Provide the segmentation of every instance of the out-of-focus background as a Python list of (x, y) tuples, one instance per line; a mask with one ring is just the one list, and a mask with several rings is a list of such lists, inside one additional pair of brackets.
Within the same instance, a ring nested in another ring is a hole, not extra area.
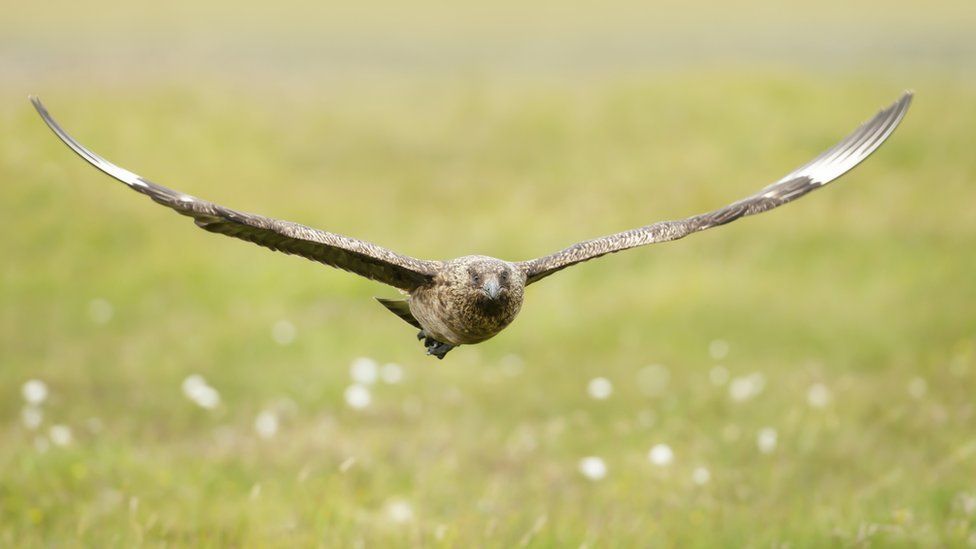
[[(360, 2), (344, 5), (285, 0), (256, 7), (228, 1), (159, 3), (59, 2), (4, 5), (0, 33), (0, 545), (344, 545), (515, 546), (976, 544), (976, 76), (976, 10), (971, 0), (831, 2), (503, 2), (463, 7), (450, 2)], [(230, 206), (365, 238), (412, 255), (439, 259), (478, 252), (513, 260), (538, 256), (581, 239), (711, 209), (751, 193), (814, 156), (907, 89), (918, 93), (904, 124), (873, 158), (835, 185), (781, 209), (681, 241), (628, 252), (570, 269), (529, 289), (523, 314), (506, 332), (485, 344), (455, 350), (442, 362), (426, 357), (412, 330), (370, 299), (395, 292), (354, 276), (203, 231), (90, 168), (59, 143), (30, 108), (26, 94), (38, 93), (67, 129), (95, 151), (151, 179)]]

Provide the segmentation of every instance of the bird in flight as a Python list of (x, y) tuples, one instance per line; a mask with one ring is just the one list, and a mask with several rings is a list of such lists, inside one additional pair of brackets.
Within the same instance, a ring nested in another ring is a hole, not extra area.
[(29, 97), (46, 124), (72, 150), (95, 167), (164, 206), (193, 219), (200, 228), (254, 243), (272, 250), (300, 256), (401, 289), (408, 296), (403, 300), (376, 299), (394, 314), (420, 330), (417, 335), (429, 354), (441, 359), (456, 346), (484, 342), (511, 324), (521, 309), (525, 287), (567, 267), (609, 254), (649, 244), (670, 241), (783, 205), (833, 181), (866, 159), (891, 135), (911, 105), (912, 93), (907, 90), (896, 102), (876, 114), (847, 137), (806, 164), (750, 196), (714, 211), (677, 220), (660, 222), (579, 243), (540, 258), (515, 262), (475, 254), (448, 260), (427, 260), (410, 257), (368, 242), (282, 220), (238, 211), (161, 186), (110, 162), (81, 145), (54, 120), (37, 97)]

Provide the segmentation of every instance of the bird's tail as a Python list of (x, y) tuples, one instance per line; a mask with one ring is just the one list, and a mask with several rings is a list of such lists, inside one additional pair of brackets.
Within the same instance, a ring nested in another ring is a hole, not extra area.
[(393, 300), (376, 297), (375, 299), (398, 317), (419, 329), (423, 329), (419, 322), (412, 314), (410, 311), (408, 303), (406, 300)]

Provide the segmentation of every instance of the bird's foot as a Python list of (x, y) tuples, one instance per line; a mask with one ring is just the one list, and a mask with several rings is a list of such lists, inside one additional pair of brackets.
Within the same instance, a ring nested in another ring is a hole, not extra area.
[(429, 337), (424, 337), (424, 344), (427, 350), (427, 354), (437, 357), (439, 359), (443, 359), (446, 354), (455, 347), (454, 345), (440, 342)]
[(428, 335), (426, 331), (421, 329), (416, 336), (418, 340), (422, 340), (427, 351), (427, 355), (435, 356), (439, 359), (443, 359), (448, 352), (456, 346), (454, 345), (441, 342)]

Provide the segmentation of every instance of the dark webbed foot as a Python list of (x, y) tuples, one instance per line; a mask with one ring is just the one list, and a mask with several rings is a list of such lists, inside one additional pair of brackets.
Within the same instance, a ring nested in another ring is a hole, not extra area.
[(448, 352), (455, 347), (454, 345), (440, 342), (429, 337), (427, 337), (424, 342), (428, 355), (436, 356), (439, 359), (443, 359)]
[(435, 356), (439, 359), (443, 359), (446, 354), (455, 347), (454, 345), (433, 341), (435, 340), (429, 340), (433, 343), (427, 345), (427, 354), (430, 355)]
[(426, 330), (420, 330), (417, 335), (417, 340), (423, 340), (424, 346), (426, 347), (428, 355), (436, 356), (439, 359), (443, 359), (446, 354), (456, 346), (454, 345), (441, 342), (427, 335)]

